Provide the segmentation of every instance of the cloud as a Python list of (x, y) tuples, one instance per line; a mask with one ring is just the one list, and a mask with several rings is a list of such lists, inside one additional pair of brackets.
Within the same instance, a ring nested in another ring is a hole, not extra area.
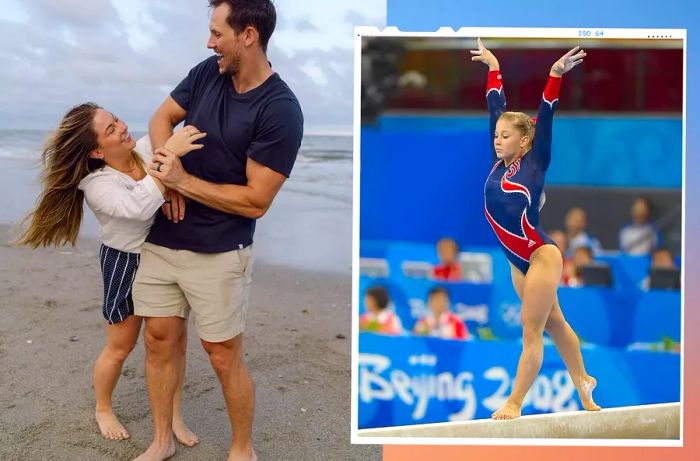
[[(209, 10), (204, 1), (178, 0), (90, 0), (36, 0), (18, 3), (23, 9), (6, 18), (0, 13), (0, 62), (5, 63), (0, 69), (0, 127), (51, 128), (70, 106), (87, 100), (94, 100), (118, 114), (135, 129), (145, 129), (148, 118), (167, 95), (195, 64), (212, 54), (207, 48)], [(364, 10), (379, 10), (363, 17), (353, 1), (332, 2), (313, 0), (309, 3), (278, 0), (278, 27), (271, 40), (268, 54), (274, 68), (296, 93), (304, 110), (307, 129), (324, 125), (343, 125), (348, 127), (352, 124), (353, 41), (352, 30), (354, 21), (383, 21), (385, 0), (365, 0)], [(31, 20), (17, 21), (23, 14)]]
[(306, 18), (298, 18), (294, 23), (293, 27), (297, 31), (302, 33), (307, 32), (316, 32), (320, 31), (319, 27), (311, 22)]

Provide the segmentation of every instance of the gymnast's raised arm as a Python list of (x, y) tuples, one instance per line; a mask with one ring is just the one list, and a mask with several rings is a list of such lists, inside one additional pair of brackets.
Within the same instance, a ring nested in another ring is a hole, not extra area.
[[(486, 64), (489, 68), (486, 92), (487, 105), (490, 117), (490, 134), (493, 138), (496, 127), (496, 123), (501, 115), (506, 109), (506, 102), (499, 62), (493, 53), (484, 46), (480, 38), (478, 40), (478, 50), (471, 50), (472, 57), (472, 61), (477, 61)], [(495, 154), (493, 143), (491, 143), (492, 152)]]

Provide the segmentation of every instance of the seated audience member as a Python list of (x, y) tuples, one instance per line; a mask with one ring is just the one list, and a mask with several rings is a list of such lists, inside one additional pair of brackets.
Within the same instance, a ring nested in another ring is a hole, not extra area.
[(658, 244), (659, 236), (657, 230), (650, 221), (652, 206), (650, 200), (645, 197), (639, 197), (634, 200), (630, 210), (632, 221), (621, 229), (619, 233), (619, 238), (620, 250), (625, 253), (632, 255), (648, 255)]
[(440, 262), (433, 268), (433, 278), (437, 280), (450, 281), (457, 281), (462, 279), (462, 275), (461, 266), (458, 261), (459, 247), (456, 241), (450, 238), (444, 238), (437, 242), (437, 249), (438, 257)]
[(665, 248), (658, 248), (653, 251), (651, 257), (651, 268), (673, 269), (677, 269), (672, 252)]
[(562, 254), (563, 255), (567, 253), (568, 247), (568, 240), (566, 234), (562, 230), (556, 229), (551, 231), (547, 234), (554, 242)]
[(586, 232), (587, 218), (585, 211), (582, 208), (574, 207), (567, 212), (565, 219), (566, 235), (568, 242), (568, 247), (567, 254), (571, 257), (576, 249), (580, 247), (588, 247), (596, 254), (601, 248), (600, 242)]
[(391, 335), (398, 335), (403, 332), (403, 328), (400, 319), (394, 311), (389, 308), (390, 298), (386, 289), (382, 286), (373, 286), (366, 289), (364, 297), (364, 303), (366, 311), (360, 317), (360, 330)]
[[(671, 251), (665, 248), (658, 248), (653, 250), (651, 256), (650, 271), (653, 269), (678, 269), (675, 263), (673, 255)], [(641, 290), (649, 290), (651, 279), (649, 274), (641, 283)]]
[(568, 265), (565, 266), (562, 276), (562, 282), (565, 286), (574, 287), (578, 287), (583, 286), (583, 281), (580, 272), (580, 266), (590, 264), (593, 262), (593, 253), (590, 247), (583, 246), (575, 249)]
[(556, 229), (551, 231), (547, 234), (554, 242), (560, 251), (562, 255), (563, 265), (561, 285), (565, 285), (565, 277), (569, 269), (568, 267), (571, 263), (570, 259), (567, 255), (568, 245), (568, 241), (565, 233), (562, 230)]
[(443, 287), (433, 287), (428, 294), (428, 303), (429, 313), (417, 322), (414, 328), (414, 334), (421, 335), (439, 337), (445, 339), (468, 339), (470, 335), (468, 329), (461, 319), (450, 310), (450, 301), (448, 291)]

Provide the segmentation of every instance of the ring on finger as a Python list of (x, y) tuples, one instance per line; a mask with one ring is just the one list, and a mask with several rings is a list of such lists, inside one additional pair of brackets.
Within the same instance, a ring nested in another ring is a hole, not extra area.
[(157, 162), (157, 164), (156, 171), (161, 172), (161, 166), (164, 164), (161, 162)]

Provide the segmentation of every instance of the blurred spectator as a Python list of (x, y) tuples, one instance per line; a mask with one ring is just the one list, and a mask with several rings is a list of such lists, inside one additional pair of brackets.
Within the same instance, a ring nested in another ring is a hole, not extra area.
[(566, 234), (561, 230), (557, 229), (549, 232), (548, 235), (554, 242), (559, 249), (563, 256), (566, 254), (568, 249), (568, 240)]
[(567, 274), (570, 270), (571, 260), (567, 255), (568, 245), (568, 240), (565, 233), (561, 230), (557, 229), (551, 231), (547, 234), (554, 242), (560, 251), (562, 255), (563, 265), (561, 285), (566, 285), (567, 278)]
[(563, 285), (571, 287), (578, 287), (583, 286), (583, 281), (580, 272), (580, 266), (590, 264), (593, 262), (593, 252), (590, 247), (582, 246), (575, 249), (568, 265), (564, 267), (564, 272), (562, 276), (563, 280), (562, 281)]
[(364, 303), (366, 311), (360, 317), (360, 330), (391, 335), (399, 335), (404, 331), (399, 317), (388, 307), (390, 303), (390, 298), (386, 289), (382, 286), (373, 286), (366, 289), (364, 297)]
[(468, 339), (470, 335), (466, 326), (459, 317), (450, 310), (450, 301), (448, 291), (443, 287), (433, 287), (428, 294), (428, 301), (429, 314), (418, 321), (414, 328), (415, 335), (424, 335), (438, 337), (445, 339)]
[(651, 257), (651, 268), (672, 269), (677, 269), (672, 252), (665, 248), (658, 248), (653, 251)]
[[(652, 269), (678, 269), (675, 263), (673, 255), (671, 251), (665, 248), (658, 248), (652, 251), (651, 256), (650, 273)], [(640, 286), (642, 290), (649, 290), (651, 283), (651, 273), (642, 281)]]
[(568, 248), (567, 252), (568, 256), (572, 256), (575, 250), (580, 247), (587, 247), (595, 253), (601, 250), (600, 242), (586, 232), (587, 219), (585, 211), (582, 208), (574, 207), (567, 212), (565, 219), (566, 234), (568, 241)]
[(450, 238), (444, 238), (437, 242), (437, 250), (439, 262), (433, 269), (433, 278), (437, 280), (450, 281), (457, 281), (462, 279), (462, 275), (461, 266), (458, 261), (459, 247), (456, 241)]
[(651, 201), (645, 197), (638, 197), (633, 202), (630, 210), (632, 222), (626, 225), (619, 232), (620, 250), (625, 253), (633, 255), (648, 255), (657, 246), (659, 238), (658, 233), (654, 226), (649, 221), (651, 215), (652, 207)]

